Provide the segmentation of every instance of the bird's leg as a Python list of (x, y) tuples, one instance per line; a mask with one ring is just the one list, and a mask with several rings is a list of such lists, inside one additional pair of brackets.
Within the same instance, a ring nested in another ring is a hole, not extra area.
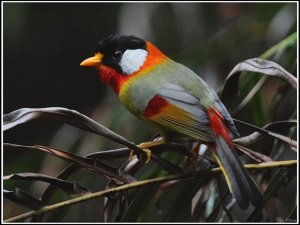
[(156, 146), (161, 145), (165, 143), (164, 140), (159, 140), (155, 141), (152, 141), (141, 143), (137, 146), (142, 149), (146, 149)]
[(186, 161), (188, 166), (190, 166), (190, 168), (195, 169), (197, 165), (198, 156), (199, 152), (199, 150), (201, 143), (202, 142), (198, 141), (197, 140), (196, 145), (192, 146), (191, 153), (191, 155), (185, 157), (185, 161)]
[[(162, 140), (158, 140), (156, 141), (152, 141), (141, 143), (137, 146), (147, 155), (147, 160), (144, 162), (147, 163), (150, 161), (152, 153), (150, 149), (152, 147), (164, 144), (164, 141)], [(135, 154), (133, 150), (130, 151), (129, 160), (131, 160), (133, 156), (134, 157)]]
[(201, 143), (200, 141), (197, 141), (196, 145), (193, 147), (192, 148), (192, 152), (196, 155), (200, 154), (199, 153), (199, 150)]

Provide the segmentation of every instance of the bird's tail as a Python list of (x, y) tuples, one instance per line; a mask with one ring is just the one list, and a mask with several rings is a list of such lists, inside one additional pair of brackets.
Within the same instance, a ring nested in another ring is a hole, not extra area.
[(256, 184), (247, 171), (238, 157), (228, 131), (224, 123), (221, 115), (216, 110), (212, 109), (209, 112), (211, 127), (215, 135), (216, 139), (214, 148), (213, 153), (216, 159), (222, 170), (231, 193), (232, 193), (240, 207), (244, 209), (248, 208), (250, 202), (255, 206), (261, 205), (263, 201), (260, 193)]

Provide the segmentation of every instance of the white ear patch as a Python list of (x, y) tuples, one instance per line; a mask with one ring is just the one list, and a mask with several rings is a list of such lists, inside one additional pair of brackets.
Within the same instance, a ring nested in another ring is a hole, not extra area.
[(140, 68), (144, 63), (147, 57), (148, 53), (146, 50), (140, 49), (129, 49), (124, 52), (120, 62), (119, 64), (121, 67), (124, 73), (125, 73), (129, 75), (139, 70)]

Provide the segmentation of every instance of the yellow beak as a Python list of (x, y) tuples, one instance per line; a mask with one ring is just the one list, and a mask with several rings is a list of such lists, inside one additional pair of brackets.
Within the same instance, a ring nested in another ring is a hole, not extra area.
[(89, 66), (87, 67), (94, 66), (98, 66), (100, 65), (103, 58), (103, 55), (100, 53), (96, 53), (95, 56), (88, 58), (81, 62), (80, 66)]

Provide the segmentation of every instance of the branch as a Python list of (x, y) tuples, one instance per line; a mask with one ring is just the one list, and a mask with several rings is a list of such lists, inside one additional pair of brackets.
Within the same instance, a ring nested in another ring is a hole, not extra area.
[[(212, 174), (217, 174), (222, 172), (220, 167), (211, 169), (184, 173), (175, 175), (139, 181), (132, 183), (109, 189), (100, 191), (94, 193), (82, 195), (82, 196), (48, 206), (45, 206), (36, 211), (31, 211), (3, 221), (6, 222), (14, 222), (26, 219), (27, 218), (38, 215), (67, 206), (73, 205), (74, 204), (92, 199), (112, 193), (118, 192), (130, 189), (144, 186), (148, 185), (157, 184), (165, 182), (174, 180), (178, 180), (196, 177), (207, 173)], [(269, 162), (257, 164), (247, 164), (243, 166), (249, 170), (260, 170), (264, 169), (273, 168), (285, 167), (294, 166), (297, 164), (297, 160), (289, 160), (285, 161), (281, 161)]]

